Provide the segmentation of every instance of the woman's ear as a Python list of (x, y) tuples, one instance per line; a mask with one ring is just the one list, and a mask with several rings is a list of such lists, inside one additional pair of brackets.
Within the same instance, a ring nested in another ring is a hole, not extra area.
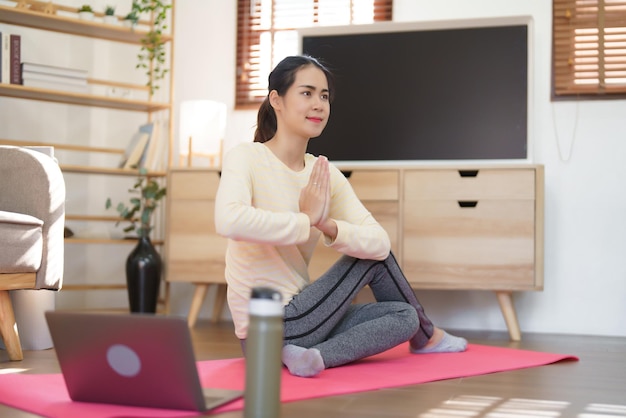
[(274, 110), (279, 110), (280, 108), (280, 101), (281, 103), (280, 97), (277, 91), (276, 90), (272, 90), (269, 94), (269, 100), (270, 104)]

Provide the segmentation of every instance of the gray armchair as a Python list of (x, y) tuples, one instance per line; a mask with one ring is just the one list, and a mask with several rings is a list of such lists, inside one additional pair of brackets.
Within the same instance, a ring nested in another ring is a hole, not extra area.
[(38, 289), (59, 290), (62, 285), (64, 261), (65, 185), (62, 173), (56, 161), (44, 153), (21, 147), (0, 146), (0, 335), (4, 341), (10, 360), (23, 360), (23, 355), (9, 291), (21, 289)]

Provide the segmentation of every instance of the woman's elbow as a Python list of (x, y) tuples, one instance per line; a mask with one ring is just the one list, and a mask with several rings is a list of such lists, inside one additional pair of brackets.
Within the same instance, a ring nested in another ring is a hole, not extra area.
[(216, 210), (214, 219), (215, 225), (215, 229), (217, 234), (226, 238), (232, 238), (235, 233), (237, 223), (236, 222), (236, 218), (231, 211), (225, 210)]
[(381, 260), (385, 260), (389, 255), (391, 251), (391, 245), (389, 239), (387, 239), (383, 244), (381, 248), (379, 257), (376, 259)]
[(375, 258), (377, 260), (385, 260), (389, 255), (391, 251), (391, 243), (388, 234), (385, 233), (384, 235), (379, 241), (378, 249), (377, 254)]

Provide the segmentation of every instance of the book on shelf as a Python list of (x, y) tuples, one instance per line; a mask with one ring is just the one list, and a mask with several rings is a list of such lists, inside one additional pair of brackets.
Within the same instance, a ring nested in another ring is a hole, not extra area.
[(157, 171), (161, 169), (162, 165), (161, 163), (163, 158), (165, 142), (163, 136), (163, 127), (161, 126), (161, 122), (154, 122), (154, 127), (152, 131), (145, 157), (141, 162), (141, 167), (149, 171)]
[(53, 66), (49, 65), (29, 62), (22, 62), (22, 72), (40, 73), (65, 77), (77, 78), (86, 80), (88, 76), (88, 72), (85, 70), (70, 68)]
[(4, 31), (0, 33), (0, 83), (10, 83), (10, 34)]
[(118, 168), (123, 168), (130, 155), (136, 147), (141, 135), (140, 134), (139, 132), (135, 132), (127, 145), (120, 161), (118, 165)]
[(148, 134), (148, 140), (138, 163), (136, 164), (138, 168), (143, 168), (146, 160), (149, 149), (150, 143), (154, 141), (154, 137), (155, 133), (156, 125), (154, 122), (149, 122), (139, 127), (139, 132), (143, 132)]
[(16, 34), (10, 34), (10, 84), (21, 84), (21, 36)]
[(87, 85), (70, 84), (61, 82), (44, 80), (27, 78), (22, 78), (22, 85), (26, 87), (30, 87), (42, 89), (59, 91), (81, 93), (85, 94), (89, 93), (89, 89)]
[(150, 138), (150, 134), (143, 132), (136, 132), (131, 142), (135, 143), (135, 147), (131, 151), (122, 168), (125, 169), (135, 169), (139, 168), (140, 161), (146, 149), (146, 147)]
[(128, 169), (139, 168), (143, 159), (144, 159), (148, 149), (150, 140), (154, 129), (154, 123), (151, 122), (143, 125), (135, 132), (129, 142), (122, 158), (119, 164), (119, 168)]

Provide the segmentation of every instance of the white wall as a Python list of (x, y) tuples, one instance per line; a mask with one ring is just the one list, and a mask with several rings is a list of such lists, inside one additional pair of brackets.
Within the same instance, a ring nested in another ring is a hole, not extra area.
[[(626, 156), (626, 100), (566, 102), (554, 103), (550, 101), (551, 53), (551, 2), (543, 0), (438, 0), (394, 0), (394, 21), (442, 20), (520, 15), (531, 15), (534, 21), (533, 79), (530, 115), (532, 120), (530, 161), (545, 165), (546, 183), (545, 224), (545, 291), (516, 294), (516, 302), (521, 331), (626, 336), (626, 323), (623, 319), (626, 307), (626, 164), (622, 161)], [(199, 91), (228, 103), (230, 111), (227, 144), (251, 140), (256, 115), (253, 111), (233, 111), (236, 34), (236, 9), (234, 1), (206, 0), (178, 1), (176, 35), (176, 102), (197, 97)], [(495, 296), (489, 292), (467, 291), (420, 291), (419, 295), (428, 312), (439, 325), (448, 328), (506, 330)], [(190, 79), (200, 88), (191, 87)], [(202, 315), (209, 314), (206, 305)]]
[[(545, 229), (545, 288), (544, 292), (519, 294), (516, 300), (520, 324), (523, 331), (626, 336), (626, 324), (623, 320), (626, 302), (626, 195), (625, 191), (626, 169), (623, 159), (626, 155), (626, 100), (612, 100), (551, 103), (550, 98), (551, 60), (551, 2), (543, 0), (437, 1), (396, 0), (394, 14), (400, 20), (418, 20), (515, 15), (530, 15), (534, 18), (533, 78), (531, 110), (533, 162), (545, 165), (546, 176)], [(505, 329), (492, 295), (432, 292), (424, 296), (424, 302), (433, 316), (444, 326), (477, 329)], [(450, 305), (454, 306), (455, 313), (448, 313)], [(487, 308), (489, 316), (483, 316)]]

